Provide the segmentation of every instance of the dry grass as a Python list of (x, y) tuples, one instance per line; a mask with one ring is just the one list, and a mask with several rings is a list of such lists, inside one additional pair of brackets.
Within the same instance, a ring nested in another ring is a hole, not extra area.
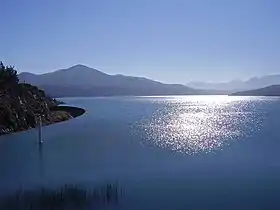
[(64, 121), (71, 119), (72, 117), (68, 112), (64, 111), (51, 111), (51, 115), (52, 123)]

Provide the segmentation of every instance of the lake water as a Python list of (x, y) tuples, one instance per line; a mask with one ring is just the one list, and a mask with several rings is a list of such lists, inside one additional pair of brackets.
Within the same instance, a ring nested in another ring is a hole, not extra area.
[(119, 97), (97, 98), (68, 98), (62, 99), (69, 104), (84, 108), (88, 111), (82, 116), (72, 120), (48, 126), (43, 128), (44, 146), (39, 150), (36, 130), (1, 136), (0, 147), (0, 185), (1, 193), (6, 193), (22, 187), (30, 188), (44, 184), (50, 186), (68, 183), (92, 184), (118, 181), (119, 185), (124, 189), (124, 195), (118, 206), (111, 209), (152, 209), (247, 209), (280, 209), (280, 98), (274, 97), (241, 97), (219, 96), (174, 96), (172, 97)]

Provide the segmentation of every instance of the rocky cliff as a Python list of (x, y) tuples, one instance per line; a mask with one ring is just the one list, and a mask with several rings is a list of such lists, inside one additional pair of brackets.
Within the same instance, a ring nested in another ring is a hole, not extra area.
[(41, 90), (36, 87), (29, 84), (17, 83), (13, 83), (15, 84), (10, 84), (0, 87), (0, 135), (7, 133), (21, 131), (36, 127), (38, 118), (40, 115), (42, 120), (43, 125), (47, 125), (53, 123), (70, 119), (71, 115), (67, 112), (62, 110), (58, 110), (52, 111), (52, 108), (58, 105), (60, 102), (53, 99), (47, 96), (44, 91)]

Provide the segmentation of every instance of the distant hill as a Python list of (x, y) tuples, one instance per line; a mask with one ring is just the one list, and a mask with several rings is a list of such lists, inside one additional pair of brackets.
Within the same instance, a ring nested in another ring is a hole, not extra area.
[(192, 88), (198, 88), (203, 89), (214, 90), (223, 91), (227, 93), (230, 93), (242, 90), (244, 90), (243, 86), (243, 82), (238, 80), (234, 80), (236, 81), (232, 81), (223, 83), (219, 83), (201, 82), (191, 82), (186, 85)]
[(271, 85), (273, 86), (269, 86), (264, 88), (257, 89), (246, 91), (238, 92), (231, 95), (242, 96), (280, 96), (280, 85)]
[(195, 88), (206, 89), (221, 90), (231, 92), (245, 91), (248, 90), (263, 88), (272, 85), (276, 85), (280, 84), (280, 75), (266, 75), (268, 76), (258, 77), (254, 77), (248, 80), (244, 81), (238, 80), (234, 80), (229, 82), (219, 83), (196, 82), (191, 82), (186, 85), (190, 87)]
[(120, 75), (109, 75), (95, 69), (93, 69), (83, 65), (76, 65), (67, 69), (63, 69), (48, 73), (38, 75), (26, 72), (19, 74), (19, 78), (20, 82), (26, 82), (44, 89), (47, 93), (54, 97), (73, 96), (102, 96), (125, 95), (162, 95), (205, 94), (210, 92), (190, 88), (183, 85), (175, 84), (166, 84), (141, 77), (136, 77)]

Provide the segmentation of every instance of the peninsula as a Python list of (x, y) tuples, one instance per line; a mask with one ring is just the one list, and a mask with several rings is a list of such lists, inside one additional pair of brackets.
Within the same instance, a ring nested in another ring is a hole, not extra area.
[(62, 106), (57, 106), (63, 103), (47, 95), (44, 91), (40, 89), (36, 86), (26, 83), (20, 83), (17, 72), (14, 67), (10, 66), (6, 66), (0, 61), (0, 135), (15, 132), (21, 131), (37, 127), (38, 120), (40, 117), (43, 125), (47, 125), (71, 119), (78, 116), (83, 114), (85, 110), (76, 107)]

